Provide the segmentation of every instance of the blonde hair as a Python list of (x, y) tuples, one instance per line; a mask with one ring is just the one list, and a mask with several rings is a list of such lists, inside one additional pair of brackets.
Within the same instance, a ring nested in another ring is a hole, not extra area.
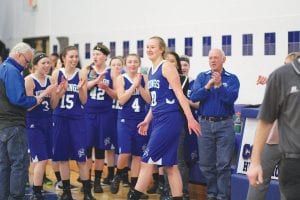
[(164, 51), (162, 53), (162, 57), (165, 58), (165, 56), (167, 48), (165, 41), (160, 37), (158, 36), (154, 36), (148, 39), (154, 39), (158, 41), (160, 48)]

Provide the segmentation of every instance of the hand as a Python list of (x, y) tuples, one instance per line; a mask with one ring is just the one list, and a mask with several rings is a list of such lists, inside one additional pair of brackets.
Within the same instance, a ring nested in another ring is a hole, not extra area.
[(222, 85), (221, 78), (221, 74), (218, 72), (213, 72), (212, 77), (212, 78), (214, 81), (214, 87), (218, 87), (217, 88), (221, 86)]
[(202, 135), (201, 130), (200, 124), (193, 118), (189, 119), (188, 120), (188, 124), (189, 134), (192, 134), (193, 132), (198, 136)]
[(147, 135), (147, 133), (149, 126), (149, 122), (145, 121), (140, 122), (137, 126), (138, 130), (138, 132), (139, 134), (145, 136)]
[(86, 80), (81, 78), (80, 79), (80, 80), (77, 86), (78, 90), (82, 89), (86, 82)]
[(59, 84), (62, 84), (64, 90), (67, 91), (68, 87), (68, 81), (63, 75), (61, 78), (61, 83)]
[(255, 164), (251, 163), (248, 169), (247, 174), (249, 180), (249, 184), (253, 186), (256, 186), (263, 183), (263, 173), (262, 168), (260, 164)]
[(99, 84), (98, 82), (98, 86), (101, 90), (102, 89), (106, 91), (109, 87), (106, 83), (100, 82)]
[(63, 77), (65, 76), (62, 76), (61, 81), (56, 90), (56, 93), (59, 94), (59, 93), (67, 91), (68, 87), (68, 81)]
[(52, 95), (50, 94), (58, 89), (58, 85), (56, 84), (52, 84), (50, 85), (45, 89), (43, 93), (42, 93), (44, 97), (47, 96)]
[(268, 80), (268, 78), (264, 76), (260, 75), (259, 75), (256, 82), (257, 85), (261, 84), (262, 85), (266, 84)]
[(205, 89), (209, 90), (214, 84), (214, 80), (212, 77), (205, 86)]
[(133, 85), (135, 88), (139, 87), (141, 83), (142, 75), (141, 74), (137, 74), (136, 77), (133, 78)]

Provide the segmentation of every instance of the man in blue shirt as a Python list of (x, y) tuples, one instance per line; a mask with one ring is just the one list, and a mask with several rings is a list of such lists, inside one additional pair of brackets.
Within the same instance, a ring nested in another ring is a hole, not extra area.
[(198, 137), (199, 157), (200, 168), (207, 181), (207, 196), (209, 200), (217, 200), (230, 199), (230, 184), (231, 168), (230, 164), (234, 148), (235, 135), (232, 117), (234, 113), (234, 103), (238, 96), (239, 88), (240, 84), (238, 78), (224, 69), (223, 65), (226, 59), (224, 52), (219, 49), (212, 49), (209, 53), (209, 63), (211, 70), (200, 73), (195, 81), (192, 91), (191, 100), (195, 102), (200, 101), (200, 105), (198, 114), (202, 130), (202, 136)]
[(29, 64), (33, 55), (33, 50), (27, 43), (18, 43), (12, 50), (9, 56), (0, 66), (0, 199), (7, 199), (11, 200), (16, 199), (23, 199), (25, 195), (25, 185), (27, 180), (28, 172), (29, 160), (27, 152), (28, 147), (27, 144), (27, 137), (25, 131), (25, 115), (26, 109), (30, 108), (42, 102), (42, 99), (52, 91), (48, 90), (36, 97), (32, 96), (26, 96), (24, 84), (24, 80), (21, 73)]

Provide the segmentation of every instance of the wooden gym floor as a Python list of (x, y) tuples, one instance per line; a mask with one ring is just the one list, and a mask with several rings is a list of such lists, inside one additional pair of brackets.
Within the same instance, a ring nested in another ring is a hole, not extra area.
[[(109, 186), (103, 186), (104, 193), (94, 194), (95, 198), (98, 200), (126, 200), (129, 187), (122, 187), (122, 183), (120, 186), (120, 191), (116, 194), (111, 194), (109, 190)], [(58, 199), (58, 195), (60, 195), (62, 191), (59, 191), (55, 190), (55, 188), (54, 183), (56, 179), (50, 164), (48, 164), (47, 167), (46, 173), (48, 178), (49, 178), (53, 181), (53, 185), (45, 185), (44, 183), (44, 189), (46, 192), (44, 193), (45, 199), (46, 200), (53, 200)], [(70, 163), (71, 173), (71, 184), (72, 184), (79, 187), (80, 188), (76, 191), (72, 191), (73, 198), (77, 200), (83, 199), (83, 195), (80, 191), (82, 185), (78, 181), (77, 183), (78, 174), (78, 170), (77, 166), (75, 162), (71, 161)], [(205, 200), (206, 198), (205, 194), (206, 190), (205, 186), (199, 185), (191, 184), (189, 185), (190, 199), (193, 200)], [(159, 195), (155, 194), (156, 195), (149, 195), (149, 200), (159, 200)], [(32, 182), (32, 166), (30, 169), (30, 182)], [(106, 167), (101, 178), (106, 177), (106, 171), (107, 173)], [(29, 199), (31, 191), (28, 190), (27, 199)], [(92, 178), (93, 180), (93, 175)]]

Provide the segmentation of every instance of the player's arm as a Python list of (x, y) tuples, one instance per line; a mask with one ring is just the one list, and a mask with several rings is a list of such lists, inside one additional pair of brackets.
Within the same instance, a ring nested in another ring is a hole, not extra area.
[(87, 70), (85, 69), (81, 69), (79, 73), (79, 78), (80, 80), (78, 84), (78, 88), (79, 96), (81, 103), (81, 104), (85, 104), (87, 101)]
[[(62, 79), (56, 90), (52, 91), (51, 96), (50, 102), (52, 109), (55, 109), (57, 106), (59, 102), (59, 101), (67, 90), (68, 86), (68, 83), (66, 79), (64, 78), (62, 78)], [(58, 83), (58, 79), (59, 69), (55, 69), (52, 74), (51, 80), (51, 84), (53, 85), (57, 85)]]
[(145, 83), (145, 85), (143, 88), (141, 84), (139, 85), (138, 89), (140, 93), (140, 94), (145, 101), (149, 104), (151, 102), (151, 98), (150, 93), (148, 89), (148, 80), (147, 76), (143, 75), (142, 75), (144, 79)]
[(117, 77), (116, 82), (116, 88), (118, 100), (121, 105), (124, 105), (131, 97), (134, 94), (135, 90), (135, 86), (132, 84), (130, 88), (126, 90), (125, 90), (124, 86), (125, 88), (125, 84), (124, 77), (121, 75)]
[(183, 110), (188, 122), (188, 126), (190, 134), (193, 130), (197, 135), (200, 135), (201, 133), (200, 127), (199, 123), (195, 120), (193, 116), (189, 105), (188, 100), (183, 93), (181, 86), (179, 75), (176, 69), (171, 63), (167, 62), (165, 62), (162, 67), (162, 73), (164, 77), (168, 80), (168, 82), (173, 90)]
[(261, 166), (261, 155), (271, 129), (273, 124), (266, 121), (259, 119), (257, 127), (255, 137), (253, 145), (251, 160), (251, 163), (247, 172), (248, 180), (249, 178), (249, 183), (254, 186), (263, 183), (263, 172)]

